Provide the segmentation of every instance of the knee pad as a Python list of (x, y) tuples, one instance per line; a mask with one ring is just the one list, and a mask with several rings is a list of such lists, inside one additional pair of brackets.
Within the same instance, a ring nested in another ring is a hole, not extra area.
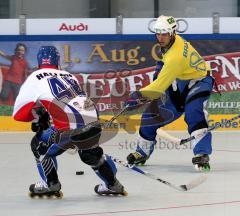
[(57, 133), (58, 133), (56, 129), (53, 127), (49, 127), (48, 129), (41, 131), (43, 132), (37, 133), (37, 137), (40, 138), (38, 139), (46, 143), (51, 144), (55, 142), (55, 138)]
[(100, 165), (104, 162), (104, 158), (102, 157), (103, 155), (103, 151), (101, 147), (97, 147), (95, 148), (86, 150), (82, 150), (78, 151), (80, 157), (83, 162), (93, 167), (96, 167)]
[(72, 140), (77, 141), (91, 140), (91, 138), (96, 137), (98, 137), (101, 132), (102, 131), (101, 126), (102, 125), (98, 124), (94, 126), (93, 126), (89, 129), (84, 132), (83, 130), (81, 133), (81, 134), (72, 135)]
[(101, 134), (101, 127), (100, 125), (96, 125), (88, 129), (84, 130), (84, 128), (80, 128), (64, 131), (60, 133), (59, 132), (55, 138), (55, 141), (66, 149), (75, 146), (80, 150), (85, 150), (92, 149), (95, 147), (99, 146), (99, 142)]

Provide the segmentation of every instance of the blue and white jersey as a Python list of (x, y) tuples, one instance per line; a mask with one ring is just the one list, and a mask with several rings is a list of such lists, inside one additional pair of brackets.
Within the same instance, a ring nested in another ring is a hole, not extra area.
[(14, 119), (18, 121), (24, 121), (26, 122), (31, 121), (35, 118), (34, 115), (33, 108), (37, 106), (44, 106), (49, 113), (52, 119), (54, 126), (58, 129), (72, 129), (79, 128), (91, 122), (98, 120), (98, 115), (93, 102), (89, 99), (81, 88), (76, 77), (68, 72), (59, 70), (46, 68), (38, 70), (32, 73), (23, 84), (20, 89), (19, 94), (15, 102), (13, 114)]

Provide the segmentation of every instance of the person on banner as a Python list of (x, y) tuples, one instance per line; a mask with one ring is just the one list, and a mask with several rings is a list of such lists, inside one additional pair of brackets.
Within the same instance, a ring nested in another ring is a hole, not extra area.
[(27, 50), (27, 48), (25, 44), (21, 43), (17, 43), (15, 48), (15, 52), (14, 55), (9, 55), (4, 52), (0, 50), (0, 55), (10, 61), (11, 61), (11, 64), (9, 69), (4, 75), (4, 79), (2, 89), (0, 96), (0, 97), (3, 102), (7, 101), (11, 92), (12, 92), (13, 96), (13, 100), (15, 101), (22, 83), (23, 83), (26, 78), (28, 74), (28, 64), (25, 58), (25, 54)]
[(2, 90), (3, 77), (2, 70), (2, 69), (0, 66), (0, 94)]
[[(68, 149), (61, 147), (56, 138), (63, 133), (65, 134), (64, 139), (66, 143), (70, 143), (74, 140), (71, 140), (72, 133), (75, 129), (82, 128), (86, 125), (93, 122), (98, 122), (98, 113), (92, 101), (88, 98), (79, 85), (78, 80), (71, 74), (65, 71), (59, 70), (59, 54), (57, 50), (54, 46), (42, 46), (39, 50), (37, 57), (39, 69), (32, 73), (23, 84), (17, 97), (14, 107), (13, 116), (15, 120), (27, 122), (32, 121), (32, 130), (36, 133), (31, 142), (31, 148), (36, 160), (38, 171), (42, 180), (35, 184), (31, 184), (29, 189), (31, 197), (44, 195), (51, 196), (62, 197), (61, 186), (57, 172), (57, 162), (56, 157)], [(79, 148), (78, 153), (82, 161), (92, 167), (95, 172), (105, 183), (95, 186), (95, 192), (100, 195), (117, 194), (126, 195), (124, 188), (116, 177), (117, 170), (113, 162), (110, 157), (103, 154), (103, 150), (99, 145), (99, 141), (101, 134), (101, 125), (98, 123), (82, 134), (75, 137), (74, 141), (87, 146), (83, 149)]]
[[(184, 120), (187, 123), (189, 135), (194, 136), (200, 134), (208, 127), (208, 117), (206, 109), (206, 104), (212, 91), (214, 80), (210, 75), (210, 68), (200, 54), (194, 49), (192, 45), (180, 36), (176, 34), (177, 23), (174, 17), (161, 15), (157, 20), (153, 28), (160, 48), (161, 56), (161, 60), (156, 63), (156, 71), (154, 75), (154, 81), (147, 86), (142, 88), (138, 91), (131, 93), (126, 104), (132, 109), (144, 100), (148, 99), (152, 100), (142, 115), (141, 123), (139, 131), (139, 138), (137, 147), (135, 152), (128, 155), (126, 160), (131, 164), (144, 164), (154, 150), (154, 146), (156, 143), (156, 133), (157, 129), (177, 120), (184, 112), (185, 116)], [(205, 136), (192, 141), (194, 157), (192, 159), (192, 163), (198, 171), (210, 171), (209, 156), (212, 152), (212, 136), (210, 132)], [(165, 99), (162, 99), (163, 94)]]

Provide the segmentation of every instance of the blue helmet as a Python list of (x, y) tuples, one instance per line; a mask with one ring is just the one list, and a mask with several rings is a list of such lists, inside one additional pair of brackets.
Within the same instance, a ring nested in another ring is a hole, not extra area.
[(59, 65), (59, 61), (60, 57), (59, 53), (55, 46), (41, 46), (38, 52), (37, 57), (39, 67), (44, 66), (57, 66)]

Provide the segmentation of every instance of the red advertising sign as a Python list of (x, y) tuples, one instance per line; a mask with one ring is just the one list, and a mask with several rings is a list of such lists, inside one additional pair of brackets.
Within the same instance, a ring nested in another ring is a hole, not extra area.
[(240, 87), (240, 75), (239, 68), (240, 52), (235, 52), (235, 53), (215, 54), (217, 55), (206, 56), (205, 58), (210, 66), (211, 68), (212, 74), (215, 78), (216, 82), (216, 85), (214, 91), (219, 90), (217, 91), (224, 92), (239, 91)]
[[(78, 74), (77, 76), (84, 89), (88, 92), (89, 96), (96, 102), (99, 111), (104, 111), (111, 110), (118, 107), (121, 107), (130, 91), (131, 92), (137, 90), (147, 85), (153, 81), (153, 75), (155, 70), (155, 66), (131, 71), (108, 72), (104, 74), (90, 74), (84, 75)], [(216, 84), (214, 88), (214, 92), (224, 92), (239, 91), (240, 87), (240, 77), (239, 66), (240, 52), (235, 53), (229, 53), (217, 55), (206, 56), (205, 59), (210, 66), (212, 71), (212, 75), (216, 80)]]

